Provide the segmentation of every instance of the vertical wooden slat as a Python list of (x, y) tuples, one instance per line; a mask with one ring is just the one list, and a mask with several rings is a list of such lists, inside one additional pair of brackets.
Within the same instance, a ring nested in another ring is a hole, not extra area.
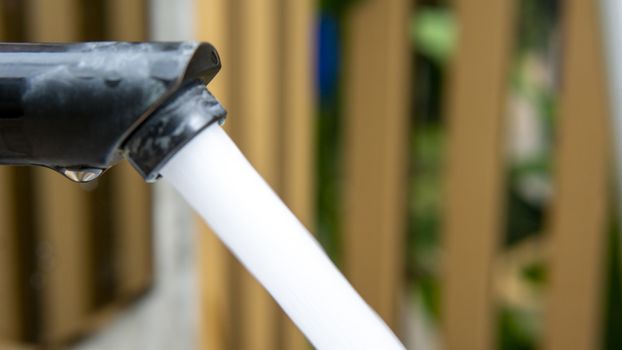
[(283, 68), (283, 95), (281, 99), (284, 106), (281, 118), (283, 127), (283, 145), (282, 188), (283, 198), (291, 209), (307, 228), (312, 228), (314, 223), (314, 202), (313, 198), (314, 188), (314, 150), (313, 146), (315, 130), (314, 130), (313, 53), (314, 2), (309, 0), (301, 0), (293, 3), (288, 1), (284, 3), (285, 11), (284, 16), (286, 21), (284, 30), (285, 40), (282, 46), (285, 53), (285, 60)]
[[(46, 342), (55, 342), (67, 336), (81, 324), (90, 305), (88, 280), (89, 268), (84, 262), (88, 261), (88, 237), (87, 233), (88, 219), (86, 210), (87, 198), (82, 188), (59, 175), (44, 169), (36, 169), (34, 175), (34, 184), (36, 192), (36, 220), (39, 238), (36, 248), (39, 268), (39, 276), (43, 292), (43, 322), (42, 339)], [(28, 39), (34, 41), (78, 41), (78, 0), (47, 1), (43, 0), (30, 0), (27, 7), (28, 25)]]
[(113, 215), (115, 224), (113, 228), (115, 237), (117, 257), (116, 271), (118, 280), (118, 292), (121, 297), (131, 297), (143, 292), (150, 285), (152, 276), (151, 201), (151, 192), (144, 180), (126, 161), (111, 170), (112, 181)]
[[(281, 108), (281, 125), (282, 141), (281, 152), (281, 194), (284, 201), (305, 226), (313, 232), (314, 218), (314, 137), (315, 133), (314, 124), (313, 61), (313, 48), (314, 2), (310, 0), (289, 1), (280, 0), (282, 21), (281, 36), (282, 67)], [(309, 347), (304, 337), (287, 317), (283, 316), (281, 345), (283, 349), (305, 349)]]
[[(207, 226), (203, 220), (197, 217), (198, 229), (201, 293), (201, 302), (202, 306), (201, 321), (202, 348), (211, 350), (226, 349), (233, 349), (234, 328), (232, 314), (233, 291), (231, 289), (231, 281), (233, 269), (233, 257), (222, 243)], [(231, 0), (198, 0), (196, 4), (197, 8), (195, 21), (197, 25), (196, 34), (198, 40), (210, 42), (216, 47), (224, 63), (221, 71), (208, 88), (227, 109), (231, 104), (232, 100), (229, 88), (231, 79), (232, 53), (231, 40), (235, 40), (229, 24)]]
[[(311, 37), (312, 3), (308, 1), (277, 7), (284, 2), (272, 0), (262, 2), (240, 1), (199, 1), (198, 11), (199, 39), (212, 42), (220, 51), (223, 62), (223, 70), (209, 88), (230, 111), (231, 119), (226, 125), (237, 142), (274, 188), (280, 192), (308, 226), (312, 221), (311, 148), (312, 134)], [(289, 322), (280, 330), (274, 303), (260, 286), (235, 262), (232, 267), (230, 255), (211, 233), (203, 226), (202, 245), (204, 285), (203, 289), (205, 313), (205, 348), (276, 348), (279, 344), (284, 348), (304, 348), (306, 344), (301, 334)], [(238, 282), (232, 290), (226, 291), (231, 274)], [(279, 330), (283, 337), (280, 341), (277, 337)], [(224, 307), (225, 303), (233, 303), (232, 307)], [(280, 42), (280, 38), (286, 38), (286, 42)], [(226, 312), (234, 312), (233, 317)]]
[(564, 7), (565, 25), (563, 80), (558, 130), (556, 164), (556, 195), (553, 207), (550, 266), (551, 275), (547, 301), (545, 349), (598, 349), (601, 345), (601, 301), (603, 285), (604, 249), (607, 226), (609, 179), (609, 137), (606, 99), (607, 95), (597, 11), (598, 2), (572, 0), (566, 2)]
[[(0, 311), (0, 339), (4, 341), (17, 341), (21, 335), (20, 328), (21, 323), (19, 309), (18, 282), (17, 271), (18, 273), (17, 241), (17, 230), (14, 218), (15, 216), (14, 206), (12, 202), (12, 192), (11, 188), (12, 174), (12, 169), (7, 167), (0, 167)], [(0, 1), (0, 40), (5, 40), (6, 28), (5, 18), (6, 14), (5, 9), (6, 4)]]
[(4, 40), (16, 42), (24, 40), (25, 32), (25, 6), (24, 1), (14, 0), (4, 0), (3, 3), (5, 14), (3, 20)]
[(411, 0), (370, 0), (357, 3), (352, 9), (347, 21), (345, 42), (347, 46), (345, 68), (345, 171), (344, 261), (346, 274), (363, 297), (388, 323), (394, 330), (398, 330), (398, 305), (402, 290), (403, 268), (403, 249), (405, 240), (406, 188), (407, 160), (406, 156), (409, 112), (408, 86), (409, 82), (409, 44), (407, 32)]
[(12, 169), (4, 167), (0, 168), (0, 311), (0, 340), (9, 341), (7, 340), (17, 341), (21, 335), (20, 326), (21, 322), (19, 310), (19, 297), (17, 287), (18, 258), (17, 255), (17, 231), (14, 219), (15, 215), (14, 207), (12, 201), (12, 192), (10, 187), (12, 179)]
[(28, 40), (35, 41), (61, 42), (66, 41), (77, 41), (80, 39), (79, 34), (79, 7), (78, 0), (60, 0), (51, 2), (46, 0), (27, 0), (27, 4), (26, 8), (27, 14), (27, 32)]
[(7, 25), (6, 18), (7, 12), (5, 8), (7, 5), (5, 1), (1, 1), (3, 2), (0, 2), (0, 40), (4, 41), (8, 39), (6, 37)]
[[(249, 160), (270, 185), (278, 191), (278, 115), (278, 102), (277, 97), (279, 68), (277, 62), (278, 36), (278, 13), (277, 0), (240, 0), (235, 8), (236, 22), (239, 27), (238, 43), (240, 59), (236, 68), (239, 72), (234, 83), (239, 97), (235, 119), (236, 141)], [(240, 349), (249, 349), (266, 350), (276, 348), (278, 343), (277, 312), (276, 305), (268, 294), (245, 269), (238, 269), (241, 295), (238, 320), (241, 324)]]
[(86, 215), (89, 217), (87, 231), (90, 238), (90, 246), (88, 247), (90, 254), (90, 261), (86, 262), (90, 267), (90, 280), (92, 292), (92, 308), (95, 310), (102, 308), (113, 302), (119, 289), (116, 271), (119, 266), (116, 260), (117, 256), (115, 250), (117, 243), (113, 230), (114, 223), (113, 214), (114, 206), (111, 194), (113, 186), (111, 174), (105, 174), (99, 178), (95, 184), (89, 186), (95, 187), (88, 195), (87, 201), (88, 205)]
[[(0, 221), (6, 240), (2, 243), (6, 250), (2, 264), (5, 269), (2, 273), (6, 273), (4, 282), (9, 284), (2, 299), (6, 304), (6, 313), (0, 312), (6, 319), (7, 332), (13, 333), (13, 338), (7, 341), (30, 342), (38, 339), (40, 328), (40, 308), (39, 293), (33, 286), (30, 279), (36, 268), (34, 253), (32, 247), (36, 235), (34, 226), (27, 214), (32, 207), (32, 191), (30, 187), (31, 173), (22, 167), (1, 167), (3, 179), (1, 184), (3, 192), (2, 199), (4, 203), (2, 210), (5, 219)], [(2, 17), (3, 39), (9, 41), (19, 41), (24, 40), (24, 27), (25, 17), (24, 4), (16, 1), (6, 1), (1, 4), (3, 13)]]
[(37, 261), (34, 247), (37, 237), (36, 228), (29, 214), (33, 211), (33, 205), (34, 193), (32, 189), (32, 172), (24, 167), (14, 167), (11, 172), (12, 177), (11, 186), (12, 195), (10, 199), (14, 208), (14, 214), (13, 218), (17, 235), (16, 239), (18, 263), (18, 286), (19, 300), (18, 298), (21, 326), (21, 340), (25, 342), (32, 342), (40, 339), (41, 321), (41, 308), (40, 292), (35, 281), (37, 270)]
[(105, 24), (107, 40), (136, 41), (146, 40), (147, 19), (146, 16), (146, 5), (144, 0), (106, 0), (105, 5), (105, 16), (106, 24)]
[(105, 39), (105, 23), (107, 19), (106, 8), (107, 0), (79, 0), (80, 6), (79, 11), (80, 15), (80, 32), (81, 40), (86, 41), (93, 41)]
[[(113, 230), (117, 262), (116, 269), (118, 288), (118, 293), (122, 296), (127, 297), (142, 292), (149, 284), (151, 280), (152, 241), (151, 236), (151, 193), (150, 188), (131, 166), (127, 162), (123, 162), (116, 167), (110, 170), (111, 183), (112, 216), (114, 220)], [(112, 0), (105, 3), (105, 35), (107, 40), (137, 41), (146, 40), (145, 2), (141, 0)]]
[(495, 316), (491, 282), (492, 266), (500, 235), (503, 169), (502, 124), (508, 77), (508, 64), (512, 45), (515, 1), (481, 0), (477, 1), (459, 0), (455, 2), (460, 30), (450, 86), (448, 156), (446, 180), (446, 202), (444, 223), (443, 290), (441, 302), (444, 344), (447, 349), (489, 349), (495, 346)]
[(41, 340), (42, 318), (42, 304), (40, 287), (37, 257), (35, 246), (38, 238), (35, 220), (32, 220), (32, 213), (36, 210), (34, 202), (35, 196), (33, 188), (33, 171), (25, 167), (14, 167), (12, 171), (12, 199), (16, 214), (14, 218), (17, 235), (17, 254), (19, 258), (18, 267), (18, 290), (20, 294), (21, 331), (23, 341), (32, 342)]
[(35, 172), (35, 184), (37, 192), (37, 205), (40, 240), (37, 244), (37, 254), (44, 293), (44, 330), (43, 337), (45, 341), (56, 341), (71, 335), (83, 321), (90, 305), (88, 280), (90, 271), (84, 262), (88, 261), (87, 224), (88, 218), (84, 210), (86, 199), (79, 186), (69, 183), (62, 176), (39, 169)]
[[(245, 86), (246, 70), (241, 69), (247, 60), (245, 44), (242, 40), (245, 35), (245, 29), (236, 24), (243, 20), (239, 10), (244, 4), (244, 0), (235, 0), (230, 2), (228, 34), (229, 47), (231, 52), (227, 62), (232, 67), (229, 72), (228, 87), (231, 94), (230, 99), (231, 103), (226, 107), (231, 117), (225, 126), (227, 131), (244, 153), (245, 132), (249, 126), (245, 121), (244, 97), (239, 86)], [(249, 301), (248, 295), (260, 293), (257, 286), (252, 291), (246, 287), (253, 282), (248, 273), (238, 260), (234, 258), (231, 262), (231, 268), (230, 272), (231, 278), (231, 319), (233, 327), (231, 331), (232, 336), (230, 346), (234, 348), (245, 349), (243, 345), (248, 344), (248, 336), (244, 330), (248, 323), (248, 316), (250, 312), (248, 307)], [(271, 323), (276, 320), (271, 319), (264, 322)]]
[[(282, 91), (283, 95), (279, 97), (283, 104), (281, 119), (282, 131), (282, 191), (282, 197), (288, 206), (307, 228), (313, 232), (314, 218), (314, 143), (315, 130), (313, 121), (314, 115), (313, 70), (313, 49), (314, 1), (302, 0), (297, 2), (284, 1), (283, 5), (284, 28), (281, 28), (284, 38), (282, 49), (284, 53)], [(291, 321), (287, 319), (284, 325), (282, 345), (283, 349), (307, 349), (308, 345), (304, 337)]]

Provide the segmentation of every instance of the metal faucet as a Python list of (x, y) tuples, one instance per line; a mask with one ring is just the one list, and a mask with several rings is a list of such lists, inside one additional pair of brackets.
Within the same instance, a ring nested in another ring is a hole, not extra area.
[(199, 132), (213, 123), (225, 121), (226, 111), (205, 87), (221, 68), (220, 58), (214, 47), (206, 43), (191, 42), (147, 43), (111, 42), (88, 42), (67, 44), (0, 43), (0, 165), (32, 165), (48, 167), (77, 182), (92, 181), (123, 158), (127, 159), (149, 183), (159, 178), (159, 170), (172, 156)]

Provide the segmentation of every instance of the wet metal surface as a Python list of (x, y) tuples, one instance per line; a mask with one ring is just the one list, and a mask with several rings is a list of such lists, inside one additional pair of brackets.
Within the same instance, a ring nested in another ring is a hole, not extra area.
[(198, 81), (182, 88), (159, 109), (142, 125), (137, 130), (130, 138), (125, 147), (128, 159), (147, 181), (155, 181), (159, 176), (159, 170), (174, 154), (196, 135), (208, 126), (216, 122), (222, 123), (226, 115), (226, 111), (206, 88), (202, 82)]
[[(42, 165), (64, 173), (68, 168), (75, 172), (85, 169), (106, 169), (115, 164), (123, 155), (121, 147), (126, 139), (150, 114), (187, 81), (199, 79), (206, 83), (210, 81), (220, 68), (220, 61), (214, 48), (209, 44), (194, 42), (168, 43), (93, 42), (72, 44), (0, 44), (0, 164)], [(84, 179), (93, 177), (85, 173)]]

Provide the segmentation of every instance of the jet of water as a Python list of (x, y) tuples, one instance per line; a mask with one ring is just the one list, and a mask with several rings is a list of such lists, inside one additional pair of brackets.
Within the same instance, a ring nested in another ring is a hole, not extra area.
[(230, 250), (266, 289), (317, 349), (403, 349), (404, 347), (383, 321), (363, 300), (334, 265), (311, 234), (298, 220), (254, 169), (220, 126), (214, 125), (206, 129), (175, 155), (161, 171), (164, 178), (173, 185), (200, 214)]

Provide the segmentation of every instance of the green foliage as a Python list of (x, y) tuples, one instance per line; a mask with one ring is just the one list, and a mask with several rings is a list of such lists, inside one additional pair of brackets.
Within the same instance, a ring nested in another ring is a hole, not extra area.
[(339, 105), (337, 102), (328, 106), (321, 108), (317, 121), (316, 159), (317, 173), (317, 182), (321, 185), (317, 187), (317, 233), (319, 241), (334, 261), (339, 262), (340, 258), (340, 208), (341, 199), (340, 192), (340, 170), (341, 156), (339, 152), (340, 146), (340, 128)]
[(443, 131), (438, 125), (434, 124), (422, 124), (414, 129), (413, 140), (414, 167), (411, 177), (411, 186), (410, 221), (407, 250), (408, 270), (421, 293), (424, 309), (436, 319), (439, 311), (440, 286), (438, 281), (440, 214), (442, 201), (440, 188), (441, 184), (442, 158), (444, 135)]
[(528, 281), (533, 284), (540, 286), (547, 282), (547, 270), (545, 265), (541, 262), (534, 262), (536, 263), (529, 264), (523, 267), (521, 274), (524, 280)]
[(411, 39), (419, 52), (439, 64), (444, 65), (452, 55), (456, 44), (456, 28), (454, 14), (448, 8), (428, 7), (418, 9), (415, 16), (412, 17), (410, 23), (410, 33)]
[(517, 45), (520, 52), (528, 50), (547, 50), (550, 46), (550, 38), (555, 26), (555, 18), (559, 16), (559, 0), (521, 0), (519, 8)]
[(619, 331), (622, 329), (622, 283), (621, 279), (622, 275), (620, 251), (620, 227), (616, 212), (612, 212), (612, 218), (611, 227), (608, 235), (607, 246), (605, 284), (603, 299), (606, 303), (603, 303), (604, 327), (603, 337), (604, 341), (603, 349), (622, 349), (622, 332)]
[(498, 338), (500, 343), (498, 348), (506, 350), (529, 350), (537, 348), (534, 343), (534, 334), (528, 331), (530, 323), (533, 323), (533, 319), (531, 319), (529, 315), (523, 313), (522, 310), (503, 307), (500, 312), (498, 319), (499, 319), (499, 334)]
[(338, 15), (344, 15), (349, 8), (354, 4), (363, 0), (319, 0), (319, 4), (320, 10)]

